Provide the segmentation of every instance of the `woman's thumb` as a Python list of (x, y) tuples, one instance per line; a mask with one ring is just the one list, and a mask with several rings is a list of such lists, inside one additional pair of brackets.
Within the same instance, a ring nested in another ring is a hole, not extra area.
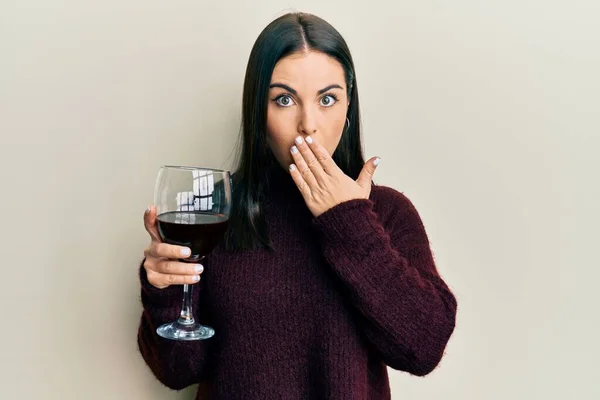
[(161, 241), (160, 236), (158, 230), (156, 226), (156, 208), (150, 205), (146, 210), (144, 214), (144, 225), (146, 229), (154, 241)]
[(370, 188), (372, 179), (376, 169), (379, 164), (381, 160), (379, 157), (375, 157), (366, 162), (357, 180), (358, 185), (364, 188)]

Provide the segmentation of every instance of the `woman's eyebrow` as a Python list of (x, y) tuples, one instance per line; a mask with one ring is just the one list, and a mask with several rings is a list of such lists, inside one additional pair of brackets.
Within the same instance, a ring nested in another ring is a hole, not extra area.
[(320, 95), (334, 88), (343, 89), (342, 86), (341, 86), (337, 84), (332, 84), (318, 91), (319, 96)]
[(270, 85), (270, 88), (281, 88), (286, 90), (295, 95), (297, 95), (297, 91), (289, 86), (284, 84), (278, 83), (274, 83)]
[[(286, 90), (295, 95), (297, 95), (297, 91), (291, 87), (287, 85), (280, 83), (273, 83), (270, 85), (270, 89), (273, 88), (281, 88)], [(343, 87), (338, 84), (333, 84), (319, 90), (318, 93), (320, 95), (330, 90), (335, 88), (338, 89), (343, 89)]]

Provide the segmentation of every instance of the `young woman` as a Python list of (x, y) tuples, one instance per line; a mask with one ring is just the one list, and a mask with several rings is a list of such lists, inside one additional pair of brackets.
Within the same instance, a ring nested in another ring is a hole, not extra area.
[[(151, 239), (140, 273), (144, 309), (138, 335), (140, 353), (157, 378), (170, 388), (179, 389), (202, 382), (198, 398), (223, 399), (390, 399), (390, 391), (386, 366), (420, 376), (428, 374), (438, 365), (455, 326), (456, 299), (437, 272), (424, 226), (413, 204), (403, 194), (391, 188), (374, 185), (371, 180), (380, 159), (362, 159), (358, 88), (353, 62), (345, 40), (331, 25), (314, 15), (295, 13), (280, 17), (265, 28), (252, 49), (244, 82), (241, 157), (233, 178), (234, 200), (227, 239), (199, 266), (177, 262), (189, 249), (161, 243), (155, 226), (156, 210), (150, 206), (143, 218)], [(159, 325), (176, 319), (181, 305), (181, 284), (198, 282), (201, 272), (204, 278), (193, 295), (200, 321), (216, 329), (215, 337), (199, 341), (172, 341), (161, 338), (154, 332)]]

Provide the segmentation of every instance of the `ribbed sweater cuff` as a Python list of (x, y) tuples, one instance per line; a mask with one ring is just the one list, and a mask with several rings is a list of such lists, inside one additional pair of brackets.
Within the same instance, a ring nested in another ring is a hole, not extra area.
[(377, 219), (377, 216), (373, 210), (374, 202), (368, 199), (354, 199), (342, 203), (330, 209), (313, 220), (314, 226), (325, 236), (321, 239), (330, 244), (338, 244), (342, 247), (347, 247), (349, 241), (359, 244), (369, 237), (376, 237), (383, 232), (383, 228)]
[(358, 294), (377, 303), (385, 300), (381, 287), (389, 282), (400, 270), (396, 268), (389, 268), (393, 264), (400, 268), (402, 259), (395, 259), (396, 255), (392, 254), (388, 236), (373, 209), (374, 204), (371, 200), (363, 199), (356, 199), (339, 204), (316, 218), (313, 222), (319, 232), (321, 247), (326, 258), (332, 267), (343, 279), (347, 283), (351, 285)]

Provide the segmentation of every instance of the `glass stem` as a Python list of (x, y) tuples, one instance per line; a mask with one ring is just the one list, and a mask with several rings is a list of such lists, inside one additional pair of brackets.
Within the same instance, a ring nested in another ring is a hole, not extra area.
[(193, 285), (184, 284), (183, 289), (183, 298), (182, 307), (178, 321), (181, 325), (192, 325), (196, 322), (193, 315), (192, 303), (192, 299)]

